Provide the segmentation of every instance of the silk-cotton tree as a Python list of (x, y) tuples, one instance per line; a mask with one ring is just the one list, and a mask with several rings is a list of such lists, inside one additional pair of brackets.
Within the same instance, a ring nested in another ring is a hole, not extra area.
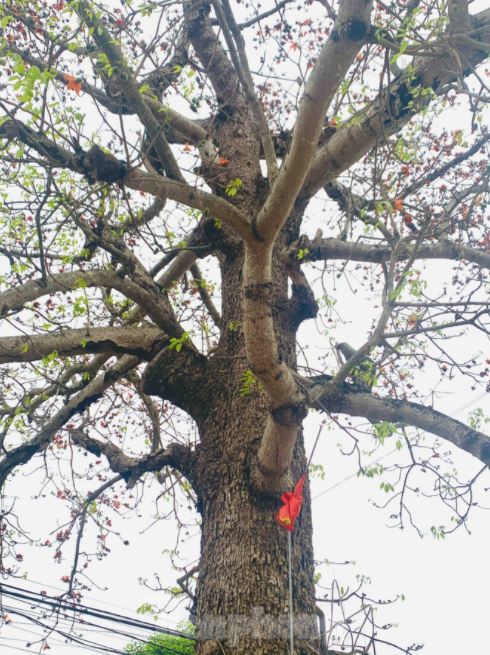
[[(193, 597), (198, 623), (197, 654), (288, 653), (288, 642), (263, 630), (210, 634), (210, 619), (253, 615), (255, 607), (276, 618), (287, 610), (287, 551), (284, 531), (274, 522), (283, 490), (291, 490), (308, 466), (301, 425), (310, 410), (343, 429), (362, 475), (379, 476), (399, 525), (415, 522), (410, 506), (411, 478), (421, 467), (432, 476), (433, 490), (452, 511), (452, 526), (432, 528), (436, 537), (466, 523), (474, 482), (490, 461), (490, 440), (481, 430), (486, 417), (477, 413), (467, 425), (435, 410), (429, 388), (470, 384), (477, 394), (488, 385), (488, 272), (490, 258), (488, 134), (484, 109), (489, 98), (490, 9), (474, 13), (468, 0), (442, 2), (350, 0), (236, 4), (227, 0), (100, 3), (5, 0), (1, 3), (1, 317), (0, 357), (2, 382), (0, 479), (4, 495), (2, 574), (19, 575), (19, 538), (7, 491), (15, 472), (42, 467), (48, 488), (71, 509), (70, 520), (57, 536), (55, 557), (67, 565), (67, 594), (76, 599), (90, 579), (90, 551), (105, 555), (113, 535), (108, 514), (133, 506), (143, 484), (158, 480), (163, 495), (177, 493), (199, 512), (202, 530), (200, 563), (180, 577), (181, 589)], [(305, 484), (303, 509), (293, 537), (294, 613), (315, 618), (315, 582), (309, 485)], [(371, 311), (356, 316), (357, 344), (343, 338), (342, 308), (352, 292), (369, 300)], [(394, 479), (368, 458), (372, 445), (390, 439), (400, 451)], [(460, 449), (474, 456), (474, 478), (459, 483), (449, 459)], [(320, 639), (298, 638), (295, 653), (320, 652)], [(96, 547), (83, 526), (98, 523)], [(356, 643), (372, 652), (376, 639)]]

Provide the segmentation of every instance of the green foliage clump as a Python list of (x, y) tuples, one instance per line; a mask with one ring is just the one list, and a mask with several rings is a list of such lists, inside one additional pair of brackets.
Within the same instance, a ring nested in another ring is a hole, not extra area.
[[(146, 643), (135, 643), (129, 644), (126, 648), (127, 655), (175, 655), (176, 653), (193, 655), (194, 651), (194, 641), (186, 638), (162, 634), (152, 636)], [(180, 631), (192, 633), (194, 630), (194, 626), (187, 622), (179, 626)]]
[(180, 653), (192, 655), (194, 652), (194, 642), (184, 638), (167, 635), (158, 635), (150, 638), (146, 643), (129, 644), (126, 649), (126, 653), (133, 655), (174, 655)]

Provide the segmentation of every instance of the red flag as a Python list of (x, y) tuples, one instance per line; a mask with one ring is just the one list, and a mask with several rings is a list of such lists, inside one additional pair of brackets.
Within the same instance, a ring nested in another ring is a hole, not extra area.
[(289, 492), (285, 492), (282, 497), (282, 501), (284, 504), (280, 509), (276, 517), (277, 523), (290, 532), (294, 532), (294, 522), (299, 515), (301, 508), (303, 498), (302, 495), (303, 486), (306, 479), (306, 473), (303, 475), (297, 484), (293, 493)]

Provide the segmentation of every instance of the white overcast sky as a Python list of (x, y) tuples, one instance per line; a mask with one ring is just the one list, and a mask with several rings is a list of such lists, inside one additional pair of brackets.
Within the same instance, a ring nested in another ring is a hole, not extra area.
[[(365, 590), (371, 598), (390, 599), (404, 593), (406, 600), (379, 610), (380, 624), (397, 622), (398, 626), (385, 635), (403, 647), (416, 642), (424, 643), (426, 655), (454, 655), (461, 653), (487, 653), (490, 649), (488, 635), (490, 568), (488, 564), (490, 537), (490, 512), (475, 509), (469, 520), (470, 535), (462, 529), (444, 540), (435, 540), (430, 534), (421, 539), (414, 529), (389, 529), (389, 509), (377, 509), (373, 504), (387, 499), (379, 489), (379, 480), (358, 479), (355, 474), (357, 466), (354, 458), (340, 457), (337, 443), (345, 438), (339, 431), (324, 432), (313, 461), (322, 463), (326, 479), (311, 479), (316, 560), (353, 561), (349, 566), (322, 566), (322, 583), (329, 586), (333, 574), (344, 587), (353, 586), (357, 574), (368, 575), (373, 583)], [(140, 507), (141, 518), (134, 517), (120, 524), (132, 544), (127, 548), (113, 539), (111, 556), (92, 565), (91, 574), (99, 586), (84, 596), (84, 603), (136, 616), (135, 610), (144, 603), (164, 604), (163, 598), (140, 585), (138, 580), (158, 573), (164, 582), (173, 585), (176, 575), (163, 551), (175, 547), (175, 530), (173, 521), (160, 522), (143, 534), (153, 510), (150, 492)], [(55, 528), (59, 504), (48, 499), (42, 503), (31, 504), (30, 497), (38, 492), (39, 473), (28, 477), (21, 473), (9, 488), (10, 494), (18, 496), (17, 507), (26, 528), (38, 534), (48, 518)], [(50, 549), (25, 549), (28, 580), (16, 583), (30, 589), (56, 594), (63, 589), (60, 579), (68, 566), (54, 565)], [(467, 422), (469, 411), (479, 407), (489, 414), (490, 404), (487, 397), (480, 398), (481, 392), (472, 392), (463, 381), (451, 394), (437, 398), (435, 407)], [(373, 303), (350, 297), (338, 310), (346, 321), (342, 334), (336, 333), (334, 338), (359, 346), (364, 333), (359, 331), (359, 316), (363, 318), (364, 329)], [(0, 653), (16, 652), (10, 648), (23, 648), (28, 640), (35, 638), (24, 630), (37, 630), (14, 620), (13, 626), (3, 626), (0, 633)], [(421, 525), (428, 531), (431, 525), (442, 523), (442, 510), (438, 504), (423, 501), (413, 506)], [(479, 463), (471, 457), (453, 449), (454, 459), (462, 478), (471, 477), (479, 468)], [(190, 563), (199, 558), (199, 536), (195, 529), (188, 537), (181, 554)], [(321, 418), (312, 414), (306, 421), (307, 452), (311, 451)], [(50, 640), (51, 655), (84, 652), (54, 639)], [(483, 488), (490, 487), (490, 475), (488, 471), (480, 480), (478, 501), (490, 507), (490, 498)], [(443, 282), (454, 264), (430, 265), (433, 278)], [(171, 626), (187, 616), (183, 604), (172, 616), (159, 619), (159, 624)], [(310, 323), (302, 327), (303, 343), (318, 341), (318, 334)], [(385, 457), (384, 462), (390, 462), (393, 445), (388, 441), (373, 457)], [(471, 351), (489, 349), (488, 343), (472, 341), (461, 346)], [(485, 8), (488, 0), (478, 0), (471, 5), (473, 14)], [(449, 120), (455, 129), (461, 127), (461, 117), (456, 110)], [(126, 640), (112, 637), (103, 641), (120, 648)], [(261, 9), (267, 9), (272, 2), (265, 2)]]

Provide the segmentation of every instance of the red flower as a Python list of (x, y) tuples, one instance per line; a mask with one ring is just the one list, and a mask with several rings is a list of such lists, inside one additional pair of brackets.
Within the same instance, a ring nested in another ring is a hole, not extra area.
[(399, 211), (403, 211), (403, 199), (397, 198), (395, 198), (393, 204), (393, 211), (395, 212)]
[(80, 93), (82, 85), (82, 81), (71, 75), (67, 74), (66, 74), (62, 77), (68, 82), (67, 87), (68, 90), (74, 90), (77, 95)]
[(305, 473), (298, 482), (293, 493), (285, 492), (282, 497), (282, 501), (284, 504), (280, 509), (276, 517), (277, 523), (290, 532), (294, 532), (294, 522), (299, 515), (302, 503), (302, 492), (307, 473)]

